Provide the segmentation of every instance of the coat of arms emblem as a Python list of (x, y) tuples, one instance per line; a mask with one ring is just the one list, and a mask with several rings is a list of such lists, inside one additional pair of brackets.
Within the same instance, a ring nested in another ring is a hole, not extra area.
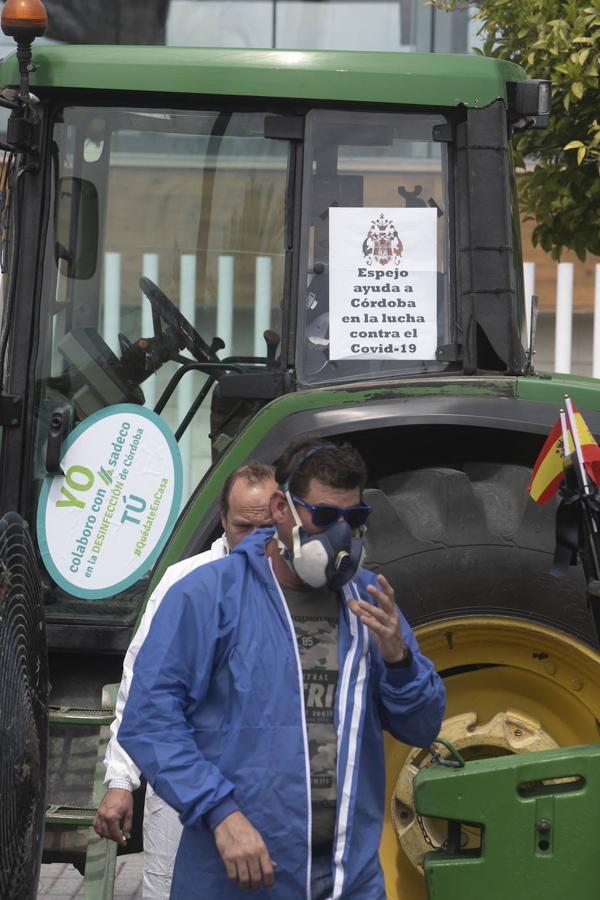
[(383, 267), (391, 262), (399, 263), (403, 250), (403, 245), (400, 239), (396, 228), (392, 220), (387, 218), (381, 213), (379, 217), (371, 221), (368, 233), (363, 243), (362, 252), (369, 266), (376, 262)]

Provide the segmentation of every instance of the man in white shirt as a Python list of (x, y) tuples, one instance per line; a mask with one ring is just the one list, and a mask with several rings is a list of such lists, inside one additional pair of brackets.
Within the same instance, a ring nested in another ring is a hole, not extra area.
[[(117, 698), (114, 721), (111, 727), (112, 736), (105, 755), (106, 774), (104, 781), (108, 790), (97, 811), (93, 826), (98, 834), (124, 845), (131, 830), (133, 811), (133, 791), (140, 786), (140, 771), (118, 743), (118, 731), (131, 684), (135, 659), (148, 633), (153, 617), (169, 588), (195, 568), (223, 557), (254, 530), (271, 524), (270, 499), (277, 488), (272, 467), (258, 463), (251, 463), (233, 472), (225, 483), (221, 500), (221, 518), (224, 534), (214, 542), (209, 550), (175, 564), (168, 569), (150, 597), (141, 621), (124, 659), (123, 674)], [(177, 813), (156, 795), (149, 784), (146, 789), (143, 829), (144, 857), (143, 900), (168, 900), (174, 864), (182, 829)]]

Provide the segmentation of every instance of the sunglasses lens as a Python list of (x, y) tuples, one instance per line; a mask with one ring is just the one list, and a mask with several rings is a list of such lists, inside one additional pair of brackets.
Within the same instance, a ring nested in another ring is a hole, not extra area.
[(348, 509), (345, 518), (351, 528), (359, 528), (365, 524), (371, 511), (370, 506), (362, 505)]
[(318, 527), (326, 528), (334, 524), (342, 515), (351, 528), (358, 528), (363, 526), (366, 522), (371, 511), (370, 507), (365, 504), (343, 510), (335, 506), (321, 505), (313, 509), (312, 516), (313, 524)]
[(330, 526), (336, 522), (340, 514), (340, 510), (334, 506), (321, 505), (315, 508), (312, 513), (312, 521), (315, 526), (325, 528)]

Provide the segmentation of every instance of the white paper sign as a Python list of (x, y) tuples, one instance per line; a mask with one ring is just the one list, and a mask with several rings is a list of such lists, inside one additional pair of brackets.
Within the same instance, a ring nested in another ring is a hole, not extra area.
[(38, 504), (37, 527), (38, 541), (44, 564), (55, 581), (68, 593), (82, 598), (99, 599), (112, 596), (134, 583), (154, 563), (172, 528), (179, 510), (182, 490), (182, 470), (179, 450), (173, 435), (157, 414), (134, 404), (121, 404), (106, 408), (89, 417), (76, 428), (63, 445), (60, 465), (64, 474), (46, 477)]
[(330, 273), (330, 308), (329, 313), (330, 359), (400, 359), (434, 360), (437, 347), (437, 210), (429, 208), (334, 208), (329, 209)]

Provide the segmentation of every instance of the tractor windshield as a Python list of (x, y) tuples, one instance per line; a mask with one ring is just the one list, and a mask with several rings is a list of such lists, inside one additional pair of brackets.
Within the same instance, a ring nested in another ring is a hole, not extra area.
[[(227, 370), (217, 366), (227, 358), (248, 367), (264, 368), (276, 349), (281, 329), (281, 306), (284, 277), (284, 224), (289, 142), (265, 137), (265, 113), (231, 110), (190, 110), (123, 108), (87, 108), (71, 106), (61, 109), (54, 118), (50, 216), (45, 264), (37, 377), (41, 396), (36, 477), (42, 478), (50, 418), (59, 407), (67, 412), (66, 432), (98, 410), (124, 401), (160, 411), (179, 442), (183, 463), (183, 498), (184, 502), (211, 463), (210, 393), (216, 379)], [(165, 387), (186, 362), (200, 365), (185, 374), (167, 401)]]
[(304, 170), (304, 222), (300, 288), (297, 360), (299, 380), (305, 384), (335, 382), (411, 373), (438, 371), (447, 367), (444, 345), (450, 344), (454, 317), (450, 300), (448, 178), (446, 145), (434, 139), (443, 133), (445, 118), (433, 114), (314, 110), (307, 115)]

